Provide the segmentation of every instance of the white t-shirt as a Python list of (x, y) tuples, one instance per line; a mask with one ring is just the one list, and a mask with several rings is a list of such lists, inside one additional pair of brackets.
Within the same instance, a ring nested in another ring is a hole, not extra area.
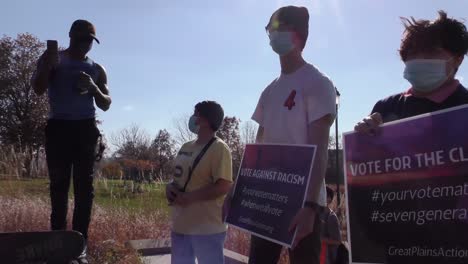
[[(289, 74), (282, 74), (267, 87), (261, 95), (258, 104), (252, 117), (260, 126), (264, 127), (263, 142), (268, 143), (295, 144), (308, 144), (308, 125), (313, 122), (329, 114), (336, 115), (336, 92), (333, 84), (330, 79), (311, 64), (306, 64), (293, 73)], [(325, 180), (318, 201), (316, 201), (319, 205), (326, 206), (326, 197)]]

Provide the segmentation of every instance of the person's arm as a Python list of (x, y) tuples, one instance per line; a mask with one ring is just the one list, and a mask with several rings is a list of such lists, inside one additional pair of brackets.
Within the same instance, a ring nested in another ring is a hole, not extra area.
[(327, 166), (328, 156), (328, 144), (330, 128), (334, 120), (336, 111), (336, 91), (334, 86), (328, 78), (324, 77), (317, 80), (317, 85), (312, 89), (305, 90), (304, 95), (304, 100), (306, 105), (307, 119), (308, 123), (307, 130), (307, 144), (315, 145), (316, 149), (313, 167), (310, 176), (307, 195), (306, 193), (306, 206), (298, 211), (289, 228), (290, 232), (296, 231), (296, 237), (293, 243), (293, 249), (304, 238), (314, 231), (314, 225), (315, 221), (320, 221), (317, 218), (321, 208), (319, 204), (320, 196)]
[(319, 207), (318, 202), (327, 166), (328, 154), (328, 143), (330, 127), (334, 119), (334, 115), (329, 114), (309, 124), (308, 129), (308, 144), (316, 145), (317, 149), (316, 150), (315, 159), (310, 178), (308, 188), (308, 192), (306, 195), (306, 201), (315, 204), (316, 208), (306, 207), (299, 210), (292, 222), (289, 229), (291, 232), (297, 229), (296, 238), (293, 244), (293, 248), (296, 247), (299, 242), (308, 235), (314, 231), (314, 222), (318, 220)]
[(41, 56), (38, 61), (37, 65), (36, 70), (31, 79), (31, 84), (34, 91), (38, 96), (44, 94), (48, 87), (51, 74), (54, 66), (58, 64), (58, 58), (55, 54), (50, 53), (46, 50)]
[(111, 102), (111, 98), (109, 95), (109, 90), (107, 84), (107, 76), (106, 72), (104, 68), (98, 64), (96, 64), (99, 72), (98, 79), (95, 83), (90, 75), (82, 71), (79, 76), (79, 81), (80, 87), (85, 87), (88, 91), (94, 97), (96, 104), (101, 110), (106, 111), (110, 108)]
[(313, 122), (308, 125), (308, 144), (312, 145), (316, 145), (317, 149), (316, 150), (315, 158), (311, 176), (309, 183), (307, 197), (306, 195), (306, 200), (311, 202), (318, 203), (320, 192), (322, 187), (326, 172), (328, 159), (328, 144), (330, 128), (334, 120), (334, 115), (329, 114)]
[(341, 241), (341, 237), (340, 224), (337, 216), (333, 213), (332, 213), (328, 215), (327, 226), (328, 232), (328, 237), (322, 240), (329, 245), (338, 246), (342, 243)]
[(256, 139), (256, 143), (263, 143), (264, 139), (264, 128), (263, 126), (259, 126), (258, 130), (257, 131)]
[(186, 206), (192, 203), (213, 200), (228, 194), (231, 189), (233, 180), (232, 173), (232, 156), (228, 147), (220, 143), (215, 143), (212, 147), (216, 148), (213, 156), (214, 158), (212, 161), (211, 175), (214, 182), (192, 192), (178, 193), (176, 198), (175, 203), (181, 206)]
[(95, 99), (96, 104), (101, 110), (106, 111), (109, 109), (112, 102), (111, 98), (109, 95), (109, 89), (107, 83), (107, 74), (105, 70), (101, 65), (97, 64), (97, 65), (99, 72), (99, 78), (97, 82), (97, 88), (99, 89), (96, 89), (94, 94), (93, 95)]
[(265, 105), (264, 107), (265, 95), (265, 90), (261, 95), (259, 99), (255, 110), (252, 116), (252, 120), (253, 120), (258, 123), (259, 126), (257, 131), (255, 143), (263, 143), (264, 141), (264, 128), (263, 124), (264, 120), (264, 111)]
[(213, 183), (208, 185), (197, 190), (191, 192), (183, 193), (179, 192), (176, 196), (175, 204), (182, 206), (186, 206), (193, 203), (204, 201), (214, 200), (227, 194), (231, 191), (232, 182), (224, 179), (220, 179)]

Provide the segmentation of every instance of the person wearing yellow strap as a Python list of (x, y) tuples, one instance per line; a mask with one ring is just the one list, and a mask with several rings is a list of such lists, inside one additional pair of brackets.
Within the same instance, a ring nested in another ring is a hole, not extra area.
[(225, 197), (230, 190), (233, 182), (232, 171), (232, 158), (230, 149), (222, 140), (216, 137), (216, 132), (220, 127), (224, 118), (224, 111), (218, 103), (211, 101), (199, 102), (195, 107), (194, 115), (190, 118), (189, 125), (190, 130), (197, 135), (197, 139), (186, 143), (180, 149), (174, 162), (174, 173), (172, 182), (167, 185), (166, 192), (167, 199), (171, 206), (172, 230), (172, 254), (171, 258), (172, 264), (195, 264), (195, 259), (201, 264), (224, 264), (223, 250), (227, 227), (223, 220), (222, 211)]

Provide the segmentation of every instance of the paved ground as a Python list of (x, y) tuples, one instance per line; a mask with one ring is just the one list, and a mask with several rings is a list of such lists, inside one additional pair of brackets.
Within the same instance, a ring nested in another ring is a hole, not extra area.
[[(149, 239), (145, 240), (137, 240), (129, 241), (128, 244), (131, 247), (139, 251), (145, 264), (170, 264), (171, 260), (170, 249), (170, 241), (165, 239), (161, 240), (154, 240)], [(247, 257), (232, 251), (224, 249), (225, 260), (225, 264), (244, 264), (249, 262)]]
[[(225, 250), (225, 256), (226, 256), (225, 260), (225, 264), (243, 264), (248, 262), (248, 258), (234, 252)], [(170, 264), (171, 262), (171, 256), (169, 255), (158, 255), (156, 256), (150, 256), (144, 257), (142, 258), (145, 264)]]
[(142, 258), (144, 263), (145, 264), (169, 264), (171, 263), (171, 259), (170, 255), (159, 255), (161, 256), (156, 256), (144, 257)]

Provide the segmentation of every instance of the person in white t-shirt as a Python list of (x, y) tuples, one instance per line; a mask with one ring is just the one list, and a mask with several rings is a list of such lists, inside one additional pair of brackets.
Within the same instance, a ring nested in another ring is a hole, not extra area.
[[(318, 216), (326, 205), (326, 194), (324, 180), (326, 168), (329, 131), (335, 117), (336, 92), (333, 83), (314, 66), (306, 62), (301, 55), (307, 41), (309, 16), (308, 11), (305, 7), (287, 6), (279, 9), (272, 15), (266, 28), (272, 49), (280, 56), (281, 74), (262, 93), (252, 118), (259, 126), (257, 137), (257, 143), (309, 144), (317, 146), (316, 156), (305, 204), (297, 213), (289, 228), (293, 233), (297, 228), (297, 235), (289, 254), (291, 264), (318, 264), (320, 260), (321, 241), (320, 221)], [(281, 252), (282, 246), (252, 235), (249, 264), (272, 264), (277, 263)]]

